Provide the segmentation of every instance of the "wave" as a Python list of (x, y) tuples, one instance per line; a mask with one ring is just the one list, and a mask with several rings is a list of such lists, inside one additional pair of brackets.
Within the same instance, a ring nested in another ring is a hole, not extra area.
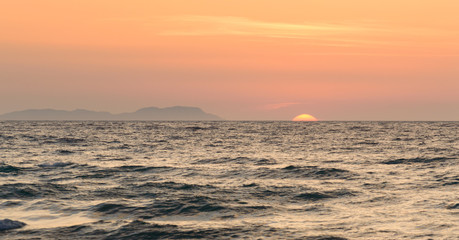
[(187, 195), (177, 193), (175, 198), (167, 199), (163, 199), (160, 197), (164, 194), (159, 194), (155, 197), (152, 198), (153, 202), (149, 204), (145, 204), (141, 206), (131, 206), (124, 202), (105, 202), (91, 207), (91, 211), (106, 215), (117, 214), (128, 214), (137, 218), (146, 219), (150, 219), (158, 217), (171, 216), (195, 216), (204, 213), (214, 212), (220, 215), (229, 214), (237, 215), (244, 214), (248, 214), (259, 211), (262, 212), (273, 207), (269, 206), (263, 205), (251, 205), (246, 202), (232, 199), (220, 199), (203, 196)]
[(168, 171), (174, 169), (176, 169), (175, 168), (163, 166), (154, 166), (156, 167), (151, 166), (133, 165), (126, 165), (122, 166), (109, 169), (105, 170), (107, 171), (124, 172), (148, 172), (153, 171), (157, 172)]
[(42, 184), (28, 184), (17, 183), (13, 184), (6, 184), (0, 185), (0, 199), (18, 199), (37, 198), (53, 196), (75, 192), (74, 191), (78, 188), (70, 186), (61, 184), (54, 184), (50, 183)]
[(12, 140), (17, 138), (14, 136), (8, 135), (4, 135), (0, 134), (0, 138), (2, 138), (4, 140)]
[(351, 131), (355, 131), (359, 132), (357, 131), (364, 132), (369, 132), (373, 129), (369, 127), (359, 126), (350, 126), (348, 129)]
[(443, 157), (425, 158), (418, 157), (416, 158), (402, 158), (400, 159), (390, 160), (382, 162), (384, 164), (389, 164), (387, 165), (396, 164), (403, 164), (422, 163), (432, 163), (443, 162), (454, 159), (454, 158)]
[(443, 186), (458, 185), (459, 185), (459, 175), (448, 176), (446, 175), (441, 175), (437, 176), (437, 182), (441, 183)]
[(12, 207), (19, 206), (23, 205), (24, 202), (20, 201), (4, 201), (4, 202), (0, 204), (0, 206), (5, 207)]
[(195, 126), (191, 126), (189, 127), (185, 127), (184, 129), (193, 131), (194, 133), (194, 131), (207, 130), (214, 130), (219, 128), (213, 127), (203, 127)]
[(371, 145), (369, 146), (374, 145), (379, 145), (380, 143), (376, 141), (372, 140), (366, 140), (364, 141), (363, 141), (355, 143), (355, 145)]
[(57, 150), (56, 153), (60, 155), (70, 155), (75, 153), (74, 151), (66, 150)]
[(97, 154), (93, 160), (100, 161), (127, 161), (132, 159), (133, 158), (129, 156), (117, 155), (119, 156), (111, 155), (106, 155), (98, 154), (98, 156)]
[(129, 212), (137, 208), (133, 207), (132, 207), (121, 204), (109, 203), (102, 203), (92, 207), (92, 211), (107, 214), (114, 214), (120, 212)]
[[(171, 194), (185, 194), (207, 190), (215, 189), (215, 187), (211, 185), (201, 185), (181, 183), (169, 182), (149, 182), (142, 184), (125, 184), (112, 188), (106, 188), (96, 189), (90, 192), (91, 195), (97, 198), (116, 198), (139, 199), (149, 199)], [(92, 178), (96, 178), (98, 176), (92, 176)], [(90, 178), (87, 175), (86, 178)]]
[(0, 220), (0, 231), (4, 231), (7, 230), (20, 228), (24, 227), (26, 224), (22, 222), (18, 221), (16, 221), (8, 219), (2, 219), (4, 220)]
[(459, 209), (459, 203), (455, 203), (457, 204), (452, 204), (447, 206), (446, 208), (449, 209)]
[(40, 164), (37, 166), (44, 168), (60, 168), (70, 166), (74, 164), (70, 162), (56, 162), (54, 163), (46, 163)]
[(340, 189), (340, 190), (329, 191), (319, 192), (308, 192), (302, 193), (294, 197), (297, 199), (309, 201), (317, 201), (332, 198), (338, 198), (350, 196), (354, 196), (356, 195), (352, 192), (348, 190), (344, 189)]
[(271, 169), (266, 169), (257, 175), (262, 178), (299, 178), (322, 179), (350, 179), (357, 174), (351, 172), (347, 170), (334, 168), (323, 168), (315, 166), (297, 166), (291, 165), (283, 168)]
[(64, 137), (60, 138), (53, 136), (49, 136), (42, 142), (45, 144), (58, 144), (71, 145), (75, 145), (83, 143), (87, 141), (87, 140), (82, 138), (78, 138)]
[(211, 185), (200, 185), (194, 184), (178, 183), (171, 181), (167, 182), (149, 182), (141, 185), (137, 185), (133, 187), (136, 189), (153, 188), (168, 190), (195, 190), (210, 189), (214, 189), (215, 187)]
[(241, 238), (251, 232), (263, 232), (266, 234), (270, 232), (273, 233), (277, 231), (276, 229), (262, 226), (239, 226), (224, 228), (192, 229), (194, 230), (182, 229), (176, 225), (148, 223), (140, 220), (136, 220), (123, 226), (106, 237), (105, 239), (230, 239)]
[(223, 206), (218, 204), (216, 200), (206, 197), (180, 197), (176, 199), (154, 199), (154, 202), (141, 207), (135, 207), (124, 204), (111, 202), (98, 204), (92, 208), (93, 211), (105, 214), (113, 214), (124, 213), (133, 215), (145, 219), (164, 216), (185, 215), (193, 215), (205, 212), (223, 211), (228, 209)]
[(227, 210), (227, 208), (219, 204), (218, 200), (203, 196), (194, 196), (190, 197), (186, 196), (175, 199), (158, 199), (152, 204), (148, 206), (149, 209), (153, 209), (155, 210), (153, 214), (154, 216), (187, 215), (192, 215), (204, 212), (220, 211)]
[(305, 240), (348, 240), (348, 239), (340, 237), (330, 236), (324, 235), (326, 236), (314, 236), (306, 237)]
[[(4, 236), (19, 237), (23, 237), (38, 236), (51, 239), (102, 239), (106, 240), (117, 239), (136, 239), (140, 240), (161, 239), (252, 239), (252, 236), (260, 236), (260, 238), (279, 239), (294, 239), (317, 240), (348, 240), (345, 238), (329, 235), (309, 236), (303, 236), (299, 238), (297, 234), (284, 230), (259, 224), (247, 224), (228, 227), (212, 228), (211, 226), (204, 228), (191, 229), (171, 224), (165, 224), (151, 223), (141, 220), (133, 220), (113, 230), (109, 227), (103, 230), (94, 225), (77, 225), (68, 227), (64, 227), (31, 231), (22, 231), (16, 232)], [(105, 224), (102, 222), (97, 224), (101, 227)]]
[[(163, 173), (175, 170), (176, 168), (172, 167), (162, 166), (153, 166), (131, 165), (125, 165), (123, 166), (107, 168), (102, 168), (92, 169), (97, 167), (92, 166), (87, 166), (90, 171), (88, 172), (80, 172), (75, 178), (90, 179), (100, 179), (112, 177), (127, 177), (131, 175), (140, 173), (144, 174), (157, 173)], [(84, 165), (79, 165), (82, 166)]]
[(0, 167), (0, 173), (6, 173), (17, 174), (23, 169), (21, 168), (10, 165), (6, 164), (1, 164)]
[(273, 165), (277, 163), (276, 161), (272, 159), (260, 158), (238, 157), (234, 158), (226, 157), (222, 157), (224, 158), (211, 159), (207, 159), (199, 160), (193, 163), (194, 164), (244, 164), (263, 165)]

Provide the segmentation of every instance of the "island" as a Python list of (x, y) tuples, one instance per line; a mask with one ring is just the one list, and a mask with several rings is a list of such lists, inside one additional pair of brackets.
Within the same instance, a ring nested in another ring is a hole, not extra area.
[(12, 112), (0, 115), (0, 120), (64, 120), (68, 121), (77, 120), (121, 120), (132, 121), (136, 120), (147, 121), (218, 121), (223, 119), (216, 115), (204, 112), (203, 110), (197, 107), (178, 106), (164, 108), (150, 107), (140, 109), (134, 112), (130, 112), (118, 114), (113, 114), (109, 112), (102, 112), (79, 109), (71, 111), (50, 109), (32, 109)]

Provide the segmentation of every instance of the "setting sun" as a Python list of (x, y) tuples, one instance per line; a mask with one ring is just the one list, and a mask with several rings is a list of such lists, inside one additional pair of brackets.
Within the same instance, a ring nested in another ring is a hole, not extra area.
[(299, 115), (292, 119), (292, 121), (318, 121), (318, 119), (311, 115), (307, 114), (303, 114)]

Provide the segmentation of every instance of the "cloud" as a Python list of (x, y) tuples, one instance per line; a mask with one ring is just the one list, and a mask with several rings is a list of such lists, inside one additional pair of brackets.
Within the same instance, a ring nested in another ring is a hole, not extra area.
[(283, 102), (285, 103), (280, 103), (270, 104), (264, 105), (263, 108), (265, 110), (275, 110), (288, 107), (293, 105), (297, 105), (302, 103), (296, 102)]
[[(165, 36), (246, 36), (266, 38), (303, 39), (314, 45), (321, 45), (341, 47), (368, 46), (404, 46), (408, 48), (412, 46), (414, 40), (419, 44), (430, 45), (436, 42), (440, 36), (449, 40), (453, 36), (457, 36), (457, 33), (445, 30), (425, 28), (415, 28), (407, 26), (393, 26), (384, 22), (378, 22), (372, 21), (336, 24), (326, 23), (294, 23), (263, 21), (243, 17), (227, 16), (182, 15), (180, 16), (167, 16), (161, 17), (155, 20), (163, 22), (165, 27), (157, 34)], [(449, 44), (457, 45), (455, 43), (444, 43)]]
[(181, 29), (163, 31), (161, 35), (201, 36), (204, 35), (236, 35), (255, 36), (277, 38), (304, 38), (308, 39), (318, 37), (358, 33), (377, 30), (369, 27), (334, 24), (300, 24), (260, 21), (242, 17), (222, 16), (205, 16), (187, 15), (185, 16), (165, 17), (164, 20), (186, 25)]

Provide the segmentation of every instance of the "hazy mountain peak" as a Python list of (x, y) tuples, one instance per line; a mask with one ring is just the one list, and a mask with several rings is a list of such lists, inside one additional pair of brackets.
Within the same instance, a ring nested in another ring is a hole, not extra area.
[(155, 110), (161, 109), (157, 107), (144, 107), (146, 108), (142, 108), (136, 111), (137, 112), (154, 111)]
[(76, 109), (72, 111), (49, 109), (32, 109), (7, 113), (0, 116), (0, 120), (197, 120), (195, 121), (204, 120), (222, 120), (221, 118), (215, 115), (204, 112), (202, 109), (196, 107), (174, 106), (172, 107), (162, 108), (152, 107), (148, 107), (140, 109), (134, 112), (117, 114), (113, 114), (108, 112), (100, 112), (81, 109)]

